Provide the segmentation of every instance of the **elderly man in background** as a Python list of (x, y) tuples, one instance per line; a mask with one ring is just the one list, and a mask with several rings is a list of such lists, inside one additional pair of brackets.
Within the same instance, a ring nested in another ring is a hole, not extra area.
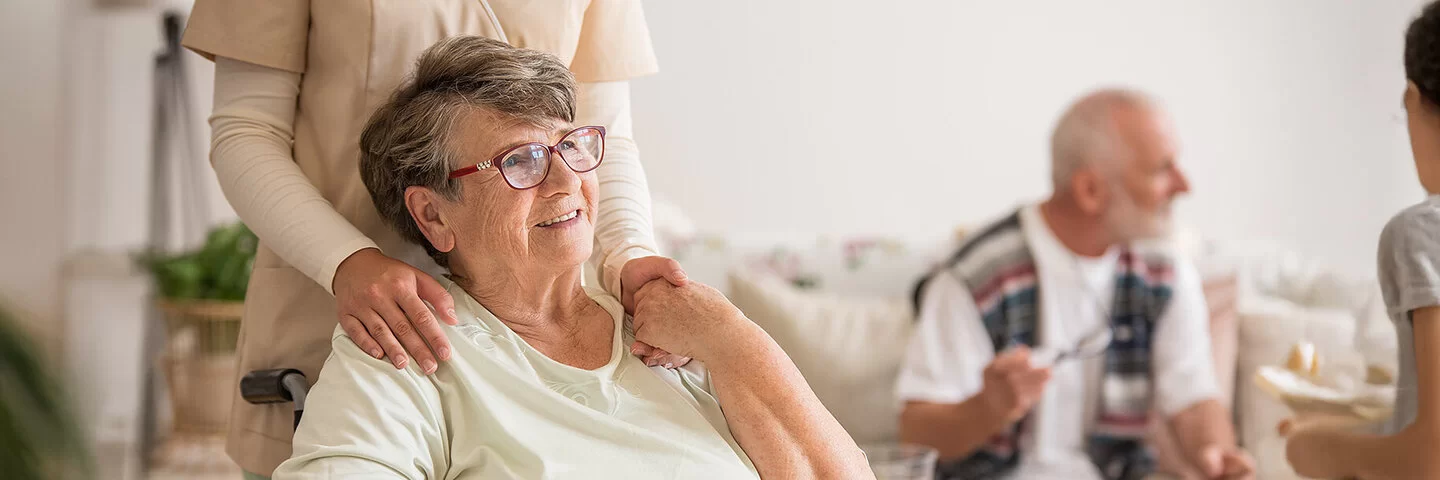
[(1206, 306), (1196, 268), (1154, 241), (1169, 233), (1172, 201), (1190, 188), (1176, 161), (1177, 147), (1166, 115), (1148, 96), (1128, 90), (1103, 90), (1089, 94), (1070, 107), (1057, 124), (1051, 141), (1053, 193), (1048, 200), (1024, 207), (971, 236), (949, 260), (924, 278), (915, 289), (919, 321), (896, 388), (902, 401), (901, 436), (904, 441), (932, 446), (940, 451), (942, 478), (1144, 478), (1154, 470), (1154, 459), (1143, 441), (1151, 414), (1160, 414), (1177, 434), (1186, 461), (1205, 478), (1249, 478), (1253, 469), (1250, 458), (1238, 448), (1227, 410), (1221, 403), (1211, 359)]

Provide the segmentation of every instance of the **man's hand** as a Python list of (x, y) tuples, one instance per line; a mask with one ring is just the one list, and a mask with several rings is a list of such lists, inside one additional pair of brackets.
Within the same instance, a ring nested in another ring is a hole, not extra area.
[(333, 281), (333, 288), (337, 302), (340, 326), (361, 350), (378, 359), (388, 357), (395, 368), (403, 368), (408, 364), (407, 351), (427, 375), (437, 370), (436, 358), (449, 360), (452, 349), (433, 312), (425, 303), (429, 303), (445, 322), (452, 325), (457, 323), (453, 300), (446, 290), (431, 276), (405, 263), (386, 256), (376, 249), (368, 248), (354, 253), (340, 264)]
[(1034, 368), (1030, 362), (1030, 348), (1022, 346), (1000, 353), (983, 371), (983, 386), (980, 395), (992, 411), (1003, 416), (1007, 423), (1012, 423), (1021, 419), (1040, 399), (1051, 374), (1050, 368)]
[(1211, 445), (1202, 449), (1199, 456), (1200, 463), (1198, 467), (1207, 479), (1218, 480), (1250, 480), (1254, 478), (1254, 463), (1248, 454), (1237, 446), (1231, 445)]
[[(675, 260), (659, 256), (649, 256), (630, 260), (622, 266), (620, 275), (621, 301), (626, 312), (634, 315), (637, 294), (644, 286), (654, 281), (663, 280), (677, 287), (685, 285), (688, 280), (684, 272)], [(686, 364), (692, 359), (672, 354), (639, 341), (631, 345), (631, 354), (643, 359), (648, 366), (664, 366), (672, 369)]]

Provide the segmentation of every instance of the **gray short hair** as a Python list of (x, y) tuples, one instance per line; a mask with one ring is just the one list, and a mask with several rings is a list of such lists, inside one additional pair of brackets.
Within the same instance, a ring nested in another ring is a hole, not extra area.
[(548, 128), (553, 121), (574, 122), (576, 87), (573, 75), (559, 59), (547, 53), (513, 47), (503, 42), (476, 36), (462, 36), (446, 39), (427, 49), (418, 59), (413, 76), (399, 86), (390, 99), (372, 114), (360, 137), (360, 173), (381, 218), (409, 241), (421, 245), (443, 267), (448, 267), (447, 255), (435, 249), (424, 236), (405, 205), (404, 192), (410, 186), (424, 186), (453, 201), (460, 198), (460, 182), (447, 176), (460, 162), (449, 140), (461, 115), (475, 108)]
[(1108, 88), (1089, 93), (1070, 106), (1055, 125), (1051, 140), (1052, 181), (1057, 192), (1066, 189), (1071, 178), (1082, 168), (1098, 160), (1107, 160), (1115, 157), (1120, 146), (1120, 133), (1115, 124), (1114, 113), (1119, 107), (1154, 109), (1158, 106), (1151, 97), (1139, 91), (1119, 88)]

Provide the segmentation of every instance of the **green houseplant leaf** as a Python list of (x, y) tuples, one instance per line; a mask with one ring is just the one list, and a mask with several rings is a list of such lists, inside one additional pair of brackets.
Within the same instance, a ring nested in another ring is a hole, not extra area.
[(10, 315), (0, 308), (0, 472), (4, 478), (21, 480), (59, 478), (93, 478), (93, 469), (88, 449), (72, 414), (61, 384), (50, 374), (37, 350)]
[(194, 251), (170, 255), (151, 252), (139, 256), (140, 263), (152, 274), (160, 297), (172, 300), (206, 300), (243, 301), (258, 242), (254, 234), (242, 223), (237, 222), (232, 224), (219, 226), (210, 231), (203, 246)]

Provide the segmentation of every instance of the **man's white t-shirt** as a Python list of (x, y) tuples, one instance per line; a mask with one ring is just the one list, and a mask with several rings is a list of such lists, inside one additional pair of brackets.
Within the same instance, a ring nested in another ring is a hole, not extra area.
[[(917, 329), (911, 341), (896, 385), (899, 400), (958, 404), (981, 391), (984, 370), (995, 354), (972, 296), (962, 282), (947, 272), (935, 276), (925, 287)], [(1113, 296), (1119, 249), (1113, 248), (1100, 257), (1087, 258), (1076, 255), (1058, 241), (1034, 204), (1020, 210), (1021, 230), (1035, 260), (1040, 291), (1039, 348), (1055, 351), (1072, 349), (1086, 336), (1105, 327)], [(1020, 438), (1021, 466), (1009, 477), (1023, 479), (1101, 479), (1084, 450), (1086, 436), (1096, 417), (1103, 370), (1103, 355), (1086, 359), (1067, 361), (1054, 366), (1050, 382)], [(1207, 310), (1198, 273), (1186, 258), (1176, 258), (1172, 301), (1156, 325), (1152, 348), (1156, 410), (1167, 418), (1194, 404), (1219, 395), (1211, 360)]]

